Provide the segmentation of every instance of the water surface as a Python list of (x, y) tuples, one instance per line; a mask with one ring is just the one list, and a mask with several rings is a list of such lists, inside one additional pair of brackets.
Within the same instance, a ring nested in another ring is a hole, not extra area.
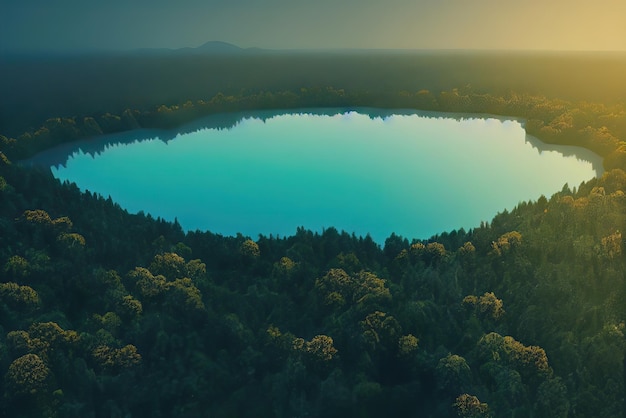
[[(168, 220), (177, 219), (185, 230), (206, 230), (227, 235), (243, 234), (256, 238), (258, 234), (292, 235), (299, 226), (318, 231), (331, 226), (359, 235), (369, 234), (381, 244), (392, 232), (410, 238), (427, 238), (434, 234), (461, 228), (469, 229), (491, 219), (497, 212), (514, 207), (517, 203), (559, 191), (565, 183), (575, 186), (601, 173), (599, 157), (578, 147), (550, 147), (527, 135), (520, 121), (486, 117), (463, 118), (456, 115), (408, 112), (342, 111), (326, 110), (322, 112), (249, 115), (233, 123), (231, 127), (192, 128), (191, 132), (175, 135), (157, 131), (129, 132), (105, 141), (99, 152), (90, 152), (87, 142), (59, 160), (58, 151), (51, 170), (57, 178), (74, 182), (82, 189), (108, 196), (131, 212), (143, 211)], [(50, 161), (51, 153), (37, 157), (41, 161)]]

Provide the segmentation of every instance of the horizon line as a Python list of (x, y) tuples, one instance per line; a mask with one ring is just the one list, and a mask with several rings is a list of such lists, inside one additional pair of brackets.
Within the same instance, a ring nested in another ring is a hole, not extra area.
[(42, 48), (38, 49), (28, 48), (0, 48), (0, 55), (21, 55), (44, 54), (51, 55), (107, 53), (121, 53), (126, 54), (136, 52), (182, 52), (200, 50), (204, 46), (211, 43), (229, 45), (243, 53), (250, 52), (276, 52), (280, 53), (291, 52), (307, 52), (311, 53), (320, 52), (490, 52), (509, 53), (513, 52), (530, 53), (626, 53), (626, 49), (559, 49), (537, 48), (507, 48), (475, 47), (471, 48), (441, 47), (432, 48), (428, 47), (303, 47), (286, 47), (281, 48), (252, 46), (248, 47), (243, 47), (227, 41), (211, 40), (196, 46), (185, 46), (176, 48), (160, 47), (115, 48), (107, 47), (83, 48)]

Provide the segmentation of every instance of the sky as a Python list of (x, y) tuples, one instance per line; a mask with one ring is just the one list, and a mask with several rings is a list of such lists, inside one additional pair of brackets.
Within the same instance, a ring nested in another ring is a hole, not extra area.
[(0, 52), (17, 51), (126, 50), (140, 48), (177, 48), (198, 46), (208, 41), (224, 41), (243, 47), (255, 47), (273, 49), (329, 49), (340, 48), (549, 50), (626, 51), (626, 0), (384, 0), (59, 0), (0, 0)]

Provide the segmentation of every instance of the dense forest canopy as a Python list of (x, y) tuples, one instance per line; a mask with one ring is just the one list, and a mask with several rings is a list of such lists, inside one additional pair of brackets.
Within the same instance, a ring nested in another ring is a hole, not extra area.
[[(437, 88), (419, 83), (421, 71), (402, 70), (406, 80), (413, 79), (413, 88), (359, 89), (337, 83), (232, 92), (198, 97), (172, 96), (172, 100), (116, 106), (102, 100), (102, 108), (72, 113), (57, 107), (57, 116), (47, 114), (37, 122), (17, 120), (0, 139), (0, 385), (1, 416), (103, 417), (290, 416), (573, 417), (615, 417), (624, 414), (626, 286), (623, 239), (626, 211), (626, 109), (618, 100), (601, 102), (521, 88), (516, 92), (459, 84)], [(319, 234), (299, 228), (292, 237), (226, 237), (203, 231), (184, 233), (178, 224), (124, 211), (115, 202), (56, 181), (48, 171), (21, 167), (16, 161), (59, 143), (140, 127), (172, 128), (211, 113), (247, 109), (356, 105), (499, 114), (526, 118), (526, 130), (548, 142), (582, 145), (604, 156), (605, 175), (519, 205), (472, 230), (445, 231), (424, 241), (392, 234), (381, 247), (369, 237), (357, 237), (330, 227)], [(441, 76), (442, 84), (457, 81)]]

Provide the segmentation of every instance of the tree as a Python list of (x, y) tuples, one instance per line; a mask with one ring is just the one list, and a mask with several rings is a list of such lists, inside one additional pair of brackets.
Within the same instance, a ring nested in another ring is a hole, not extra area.
[(458, 251), (461, 256), (468, 257), (474, 255), (476, 250), (474, 246), (471, 242), (468, 241), (463, 244), (464, 245), (460, 247)]
[(115, 335), (122, 324), (121, 318), (117, 314), (113, 312), (108, 312), (103, 315), (94, 314), (93, 319), (98, 322), (100, 327), (105, 330), (109, 332), (113, 335)]
[(78, 263), (82, 263), (81, 257), (84, 255), (85, 247), (86, 242), (84, 237), (77, 233), (62, 233), (57, 236), (57, 246), (60, 252), (73, 261)]
[(419, 340), (411, 334), (407, 334), (409, 335), (404, 335), (399, 338), (398, 343), (398, 356), (403, 358), (407, 358), (417, 351), (418, 347)]
[(354, 286), (353, 300), (360, 308), (376, 307), (380, 307), (391, 301), (392, 298), (389, 290), (386, 286), (386, 281), (378, 277), (373, 273), (365, 271), (361, 271), (353, 278)]
[(361, 271), (351, 276), (342, 269), (330, 269), (324, 276), (316, 280), (315, 285), (316, 289), (322, 294), (325, 304), (336, 308), (343, 307), (346, 303), (349, 306), (356, 305), (361, 309), (367, 309), (373, 307), (379, 307), (391, 301), (391, 295), (384, 279), (381, 279), (371, 272)]
[(385, 255), (389, 260), (393, 260), (402, 250), (408, 248), (409, 244), (407, 239), (392, 233), (385, 241), (383, 251)]
[(167, 291), (166, 302), (173, 310), (181, 310), (184, 312), (199, 312), (204, 311), (205, 306), (202, 300), (202, 295), (200, 291), (192, 282), (190, 278), (182, 278), (167, 283)]
[(258, 244), (251, 239), (247, 239), (241, 244), (240, 249), (240, 253), (244, 258), (249, 259), (257, 259), (260, 255), (260, 250)]
[(462, 417), (475, 418), (485, 418), (491, 416), (489, 410), (488, 404), (482, 402), (475, 396), (466, 393), (457, 397), (454, 404), (457, 410), (458, 415)]
[(92, 353), (92, 356), (101, 367), (106, 370), (115, 372), (135, 366), (141, 363), (142, 358), (135, 346), (130, 344), (118, 349), (105, 345), (101, 345), (95, 348)]
[(206, 279), (206, 275), (207, 271), (206, 268), (206, 264), (199, 259), (193, 259), (188, 262), (185, 267), (187, 273), (186, 277), (190, 277), (194, 282), (198, 283)]
[(376, 311), (366, 316), (367, 317), (360, 323), (363, 330), (363, 336), (368, 346), (373, 350), (379, 350), (386, 351), (390, 348), (394, 350), (397, 349), (397, 343), (401, 329), (400, 325), (394, 317), (380, 311)]
[(73, 227), (73, 223), (69, 217), (65, 216), (61, 217), (60, 217), (53, 220), (52, 223), (58, 233), (62, 234), (65, 233), (69, 233)]
[(21, 330), (11, 331), (7, 334), (7, 345), (10, 351), (13, 356), (21, 356), (38, 351), (42, 347), (38, 347), (40, 341), (32, 341), (27, 331)]
[(74, 250), (77, 248), (81, 248), (85, 246), (86, 242), (83, 236), (77, 233), (61, 233), (57, 238), (58, 242), (63, 245), (69, 250)]
[(135, 287), (144, 298), (152, 299), (162, 294), (167, 288), (165, 276), (160, 275), (154, 276), (148, 269), (141, 267), (137, 267), (132, 271), (128, 275)]
[(354, 252), (345, 253), (341, 251), (335, 258), (334, 262), (338, 267), (343, 269), (350, 274), (352, 274), (360, 270), (361, 263), (360, 261)]
[(10, 278), (17, 280), (27, 278), (31, 271), (31, 267), (29, 262), (23, 257), (16, 255), (12, 255), (5, 264), (4, 269), (5, 274)]
[(471, 383), (472, 377), (470, 368), (465, 359), (459, 355), (453, 354), (448, 354), (447, 356), (440, 359), (436, 369), (435, 374), (439, 388), (443, 389), (452, 394), (462, 392), (468, 389)]
[(478, 343), (478, 350), (481, 357), (485, 362), (493, 361), (500, 362), (517, 370), (526, 381), (540, 382), (552, 375), (552, 371), (549, 365), (546, 353), (541, 347), (535, 346), (526, 346), (509, 336), (502, 337), (499, 333), (492, 332), (484, 336)]
[(283, 256), (278, 262), (274, 263), (271, 276), (282, 280), (287, 280), (291, 278), (296, 270), (298, 263), (295, 263), (290, 257)]
[(323, 277), (319, 278), (315, 281), (315, 287), (321, 294), (324, 299), (324, 303), (329, 306), (336, 307), (342, 307), (347, 301), (351, 301), (352, 279), (343, 269), (330, 269)]
[(64, 330), (55, 322), (49, 321), (51, 322), (35, 323), (29, 327), (28, 332), (29, 336), (34, 340), (39, 340), (48, 344), (50, 348), (55, 349), (63, 347), (75, 345), (79, 340), (79, 336), (77, 332), (72, 330)]
[(35, 210), (25, 210), (22, 216), (25, 221), (30, 224), (48, 226), (52, 225), (52, 220), (49, 214), (44, 210), (39, 209)]
[(23, 395), (36, 396), (48, 390), (48, 385), (51, 374), (50, 370), (39, 356), (35, 354), (29, 353), (18, 358), (12, 362), (5, 377), (6, 384), (9, 389), (9, 393), (15, 396)]
[(570, 409), (570, 405), (567, 394), (567, 388), (559, 377), (553, 379), (549, 379), (541, 383), (537, 391), (535, 406), (535, 410), (539, 418), (567, 418)]
[(522, 240), (522, 236), (519, 232), (515, 231), (511, 231), (504, 234), (499, 237), (497, 241), (492, 242), (492, 254), (496, 256), (500, 256), (508, 253), (512, 249), (516, 248), (521, 244)]
[(621, 256), (622, 252), (622, 234), (618, 231), (614, 233), (602, 238), (601, 241), (601, 250), (600, 252), (603, 257), (607, 259), (612, 260)]
[(140, 316), (143, 311), (142, 303), (130, 295), (125, 295), (119, 302), (119, 312), (123, 317), (128, 318), (136, 318)]
[(312, 356), (316, 359), (320, 361), (327, 362), (333, 359), (335, 355), (338, 351), (333, 345), (333, 339), (326, 335), (318, 335), (313, 337), (311, 341), (306, 342), (304, 345), (304, 351)]
[(15, 283), (9, 282), (11, 283), (4, 283), (0, 284), (0, 299), (9, 306), (14, 309), (31, 310), (39, 306), (40, 302), (39, 296), (36, 291), (29, 286), (21, 286)]
[(175, 253), (167, 252), (169, 253), (159, 254), (155, 256), (153, 261), (148, 268), (153, 275), (161, 275), (170, 280), (174, 280), (183, 277), (187, 274), (185, 261), (182, 257)]
[(500, 320), (505, 313), (502, 300), (497, 298), (493, 292), (486, 292), (485, 294), (479, 297), (472, 295), (466, 296), (463, 300), (463, 304), (473, 308), (483, 316), (496, 320)]
[(445, 248), (443, 244), (437, 242), (433, 242), (426, 245), (425, 251), (425, 255), (428, 263), (432, 264), (436, 264), (445, 259), (447, 253)]

